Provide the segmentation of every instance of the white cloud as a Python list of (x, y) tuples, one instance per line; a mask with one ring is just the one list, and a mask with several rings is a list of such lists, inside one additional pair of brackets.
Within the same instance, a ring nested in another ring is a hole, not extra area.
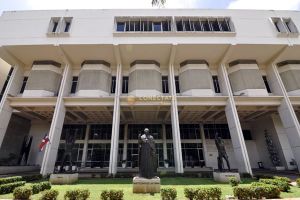
[(274, 10), (298, 10), (300, 6), (300, 0), (234, 0), (229, 4), (228, 8), (233, 9), (255, 9)]
[[(44, 10), (45, 9), (99, 9), (120, 8), (153, 8), (151, 4), (151, 0), (83, 0), (31, 0), (27, 0), (31, 8), (35, 10), (38, 9)], [(167, 0), (167, 2), (165, 6), (165, 8), (195, 8), (197, 4), (197, 0)]]

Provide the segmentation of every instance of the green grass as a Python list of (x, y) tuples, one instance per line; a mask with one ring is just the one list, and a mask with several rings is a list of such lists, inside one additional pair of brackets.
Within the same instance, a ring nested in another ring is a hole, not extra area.
[[(160, 199), (160, 194), (156, 194), (152, 196), (149, 194), (132, 194), (132, 179), (117, 179), (119, 178), (111, 179), (106, 179), (96, 178), (94, 179), (85, 179), (79, 180), (78, 184), (72, 185), (53, 185), (52, 188), (59, 191), (59, 199), (63, 200), (64, 193), (69, 189), (78, 189), (76, 188), (85, 189), (89, 189), (91, 194), (90, 199), (93, 200), (100, 199), (100, 194), (102, 190), (109, 189), (120, 189), (124, 190), (125, 196), (125, 200), (149, 200)], [(222, 192), (223, 198), (227, 195), (232, 195), (232, 187), (228, 184), (222, 184), (214, 182), (212, 179), (198, 178), (190, 178), (179, 177), (175, 178), (161, 178), (161, 187), (172, 187), (176, 188), (179, 200), (185, 199), (183, 191), (185, 187), (200, 187), (218, 186), (222, 188)], [(300, 197), (300, 188), (295, 187), (291, 187), (291, 191), (288, 193), (281, 193), (281, 198), (296, 197)], [(8, 194), (4, 195), (0, 195), (0, 199), (11, 199), (13, 198), (12, 194)], [(250, 179), (244, 179), (242, 184), (245, 185), (249, 184), (253, 181)], [(35, 200), (40, 198), (41, 194), (36, 194), (38, 195), (33, 195), (31, 199)]]

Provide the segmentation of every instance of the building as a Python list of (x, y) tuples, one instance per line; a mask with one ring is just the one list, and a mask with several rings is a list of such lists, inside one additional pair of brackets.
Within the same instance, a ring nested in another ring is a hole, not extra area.
[[(0, 18), (0, 56), (6, 64), (1, 63), (1, 86), (6, 80), (0, 106), (0, 157), (2, 161), (10, 157), (18, 156), (25, 136), (33, 136), (27, 164), (39, 166), (42, 174), (52, 173), (59, 164), (67, 132), (76, 133), (76, 142), (73, 158), (81, 170), (94, 169), (111, 174), (133, 169), (137, 164), (138, 143), (137, 138), (139, 132), (148, 127), (156, 139), (159, 170), (167, 170), (177, 173), (217, 168), (217, 151), (213, 140), (217, 131), (224, 139), (231, 165), (241, 173), (249, 173), (262, 166), (267, 169), (273, 169), (265, 138), (265, 130), (269, 135), (279, 156), (281, 169), (294, 170), (300, 165), (300, 41), (299, 37), (300, 19), (300, 12), (294, 11), (222, 10), (201, 10), (195, 9), (174, 10), (160, 9), (158, 10), (63, 10), (41, 11), (5, 11)], [(38, 145), (47, 133), (51, 141), (43, 152), (39, 152)], [(10, 159), (11, 165), (17, 165), (17, 159)], [(9, 71), (7, 64), (14, 70)]]

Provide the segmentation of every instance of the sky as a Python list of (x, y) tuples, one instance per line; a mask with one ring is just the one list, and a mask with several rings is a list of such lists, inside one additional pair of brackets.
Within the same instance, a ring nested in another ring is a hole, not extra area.
[[(121, 8), (132, 8), (136, 9), (143, 8), (150, 8), (157, 9), (157, 7), (153, 8), (151, 4), (151, 0), (0, 0), (0, 12), (7, 10), (35, 10), (58, 9), (98, 9)], [(255, 9), (278, 10), (300, 10), (300, 0), (166, 0), (167, 2), (164, 7), (159, 9), (172, 8), (191, 8), (214, 9)]]

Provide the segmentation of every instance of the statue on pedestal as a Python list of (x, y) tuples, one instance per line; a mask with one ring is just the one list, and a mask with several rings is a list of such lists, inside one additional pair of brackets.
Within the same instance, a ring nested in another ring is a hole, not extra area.
[(227, 153), (226, 153), (224, 141), (222, 139), (217, 132), (215, 135), (215, 142), (218, 152), (218, 167), (219, 171), (223, 172), (222, 171), (224, 170), (223, 163), (223, 157), (225, 160), (229, 171), (231, 170), (230, 167), (230, 166)]
[(145, 128), (143, 134), (139, 134), (138, 138), (139, 144), (139, 176), (145, 178), (150, 179), (154, 177), (155, 177), (155, 173), (157, 172), (157, 160), (155, 143), (153, 137), (149, 132), (149, 128)]
[(64, 169), (65, 166), (67, 161), (69, 162), (69, 168), (68, 172), (72, 172), (72, 152), (75, 142), (76, 138), (76, 134), (78, 130), (77, 128), (75, 131), (75, 133), (70, 133), (70, 131), (69, 129), (66, 133), (65, 146), (64, 152), (62, 157), (61, 166), (59, 171), (60, 173), (67, 172)]

